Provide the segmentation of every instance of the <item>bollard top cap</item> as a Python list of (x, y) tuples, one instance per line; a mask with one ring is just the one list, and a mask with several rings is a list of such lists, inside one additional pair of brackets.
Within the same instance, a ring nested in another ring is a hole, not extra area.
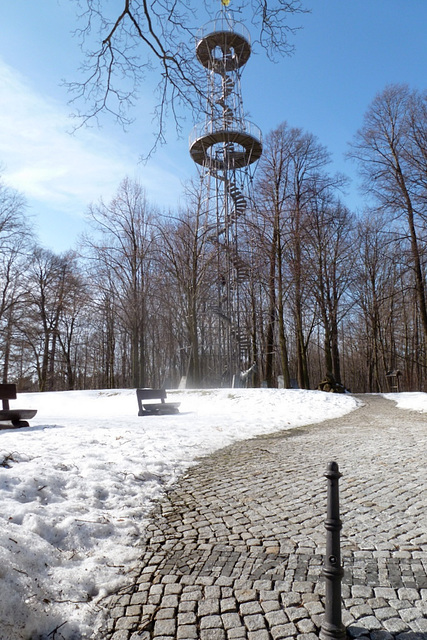
[(335, 461), (330, 461), (327, 466), (326, 472), (324, 473), (325, 477), (330, 478), (334, 478), (338, 479), (338, 478), (342, 477), (342, 475), (339, 470), (339, 466), (337, 462)]

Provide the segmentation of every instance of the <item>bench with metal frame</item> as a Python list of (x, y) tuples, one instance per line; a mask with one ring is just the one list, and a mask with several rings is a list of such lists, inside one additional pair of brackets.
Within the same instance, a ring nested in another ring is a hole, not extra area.
[[(166, 390), (162, 389), (154, 389), (144, 388), (142, 389), (136, 389), (137, 398), (139, 407), (138, 416), (159, 415), (175, 414), (179, 412), (180, 402), (166, 402), (166, 396), (167, 398)], [(160, 400), (161, 402), (154, 403), (152, 402), (145, 402), (148, 400)]]

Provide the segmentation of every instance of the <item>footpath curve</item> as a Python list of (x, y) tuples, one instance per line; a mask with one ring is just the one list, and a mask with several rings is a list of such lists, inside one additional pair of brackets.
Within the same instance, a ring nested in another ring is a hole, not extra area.
[(236, 443), (206, 458), (190, 469), (155, 508), (145, 541), (141, 543), (141, 564), (130, 578), (129, 587), (108, 599), (109, 619), (102, 638), (114, 640), (279, 640), (284, 639), (317, 640), (324, 609), (324, 582), (321, 575), (325, 543), (326, 485), (324, 474), (328, 462), (336, 459), (343, 475), (340, 484), (342, 557), (345, 573), (342, 586), (343, 620), (349, 636), (377, 640), (427, 640), (427, 416), (421, 413), (397, 409), (394, 403), (379, 395), (359, 395), (364, 405), (345, 417)]

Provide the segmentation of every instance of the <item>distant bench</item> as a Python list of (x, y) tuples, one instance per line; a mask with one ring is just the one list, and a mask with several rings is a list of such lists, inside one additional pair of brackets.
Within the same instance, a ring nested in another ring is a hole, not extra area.
[[(138, 416), (171, 414), (175, 414), (179, 412), (180, 402), (165, 402), (166, 398), (166, 391), (163, 389), (151, 389), (145, 388), (143, 389), (136, 389), (137, 398), (139, 407)], [(144, 402), (148, 400), (160, 400), (161, 402), (154, 403), (152, 402)]]
[(0, 422), (5, 421), (11, 421), (14, 427), (29, 427), (27, 420), (33, 418), (36, 414), (38, 410), (9, 409), (9, 400), (14, 400), (17, 396), (15, 384), (0, 384), (0, 399), (2, 402), (2, 410), (0, 410)]

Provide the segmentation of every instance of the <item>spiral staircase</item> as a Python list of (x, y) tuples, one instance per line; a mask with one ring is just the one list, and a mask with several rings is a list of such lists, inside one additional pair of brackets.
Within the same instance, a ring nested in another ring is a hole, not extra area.
[(195, 125), (189, 137), (189, 151), (194, 162), (203, 168), (207, 180), (214, 183), (214, 192), (221, 194), (215, 205), (216, 222), (209, 227), (209, 238), (225, 258), (227, 276), (221, 275), (222, 286), (218, 288), (218, 302), (210, 308), (223, 323), (229, 344), (226, 349), (229, 355), (228, 370), (235, 375), (244, 369), (250, 360), (250, 342), (240, 323), (240, 291), (250, 276), (250, 266), (239, 250), (239, 230), (242, 226), (247, 206), (247, 198), (241, 186), (250, 166), (260, 158), (262, 153), (262, 138), (260, 129), (244, 117), (243, 104), (240, 87), (240, 78), (242, 69), (250, 57), (251, 49), (249, 32), (243, 25), (232, 20), (229, 13), (223, 11), (218, 19), (206, 25), (198, 35), (196, 43), (196, 57), (207, 71), (208, 83), (206, 117), (204, 122)]

